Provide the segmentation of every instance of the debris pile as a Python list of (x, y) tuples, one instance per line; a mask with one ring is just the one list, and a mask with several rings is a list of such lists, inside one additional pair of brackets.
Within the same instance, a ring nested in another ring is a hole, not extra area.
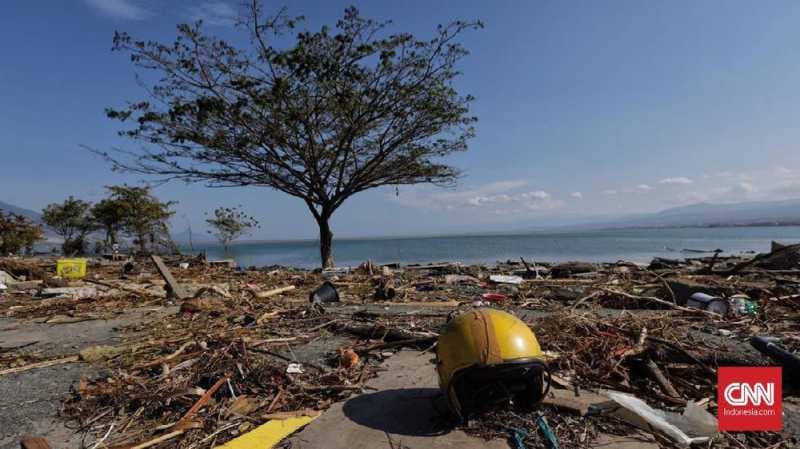
[[(491, 266), (450, 264), (380, 266), (368, 261), (358, 268), (314, 271), (277, 267), (242, 269), (185, 257), (89, 262), (83, 279), (57, 278), (55, 259), (0, 259), (1, 281), (8, 287), (0, 292), (0, 313), (24, 324), (25, 320), (55, 325), (123, 316), (132, 310), (159, 311), (159, 318), (126, 325), (120, 344), (83, 348), (66, 357), (46, 359), (32, 346), (0, 347), (0, 374), (15, 373), (54, 363), (88, 363), (93, 370), (74, 387), (61, 413), (94, 447), (214, 447), (273, 420), (314, 415), (366, 388), (365, 381), (381, 373), (381, 361), (403, 347), (434, 352), (437, 337), (452, 316), (475, 307), (496, 307), (513, 313), (533, 328), (547, 359), (552, 388), (535, 411), (506, 405), (472, 418), (461, 426), (472, 435), (507, 438), (518, 447), (589, 447), (600, 442), (611, 445), (635, 437), (645, 447), (676, 447), (698, 442), (715, 447), (793, 447), (797, 435), (785, 432), (716, 433), (716, 373), (719, 366), (783, 364), (786, 394), (796, 394), (797, 361), (791, 358), (800, 350), (800, 270), (796, 246), (777, 246), (770, 254), (755, 257), (710, 255), (680, 260), (656, 259), (648, 266), (625, 262), (597, 264), (508, 261)], [(751, 347), (749, 339), (760, 336), (778, 337), (778, 341), (758, 340)]]

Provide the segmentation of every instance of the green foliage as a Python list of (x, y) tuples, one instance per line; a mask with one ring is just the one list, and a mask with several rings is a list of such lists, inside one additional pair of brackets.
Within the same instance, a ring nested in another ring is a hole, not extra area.
[(117, 242), (119, 233), (123, 230), (127, 219), (128, 209), (123, 201), (113, 198), (106, 198), (94, 205), (91, 209), (91, 214), (94, 221), (105, 233), (104, 245), (106, 249)]
[(82, 254), (86, 251), (86, 236), (97, 228), (90, 214), (90, 203), (75, 198), (71, 196), (62, 203), (52, 203), (45, 207), (42, 214), (43, 221), (59, 235), (65, 240), (62, 246), (62, 250), (65, 255)]
[(442, 162), (444, 156), (467, 149), (467, 141), (474, 136), (475, 117), (468, 114), (472, 96), (460, 94), (453, 83), (459, 74), (455, 64), (469, 52), (456, 41), (462, 31), (481, 27), (482, 23), (457, 21), (438, 28), (431, 39), (419, 39), (408, 33), (389, 33), (387, 23), (361, 17), (356, 7), (347, 8), (335, 27), (324, 26), (318, 31), (298, 30), (302, 18), (290, 18), (282, 10), (274, 17), (264, 18), (258, 2), (254, 1), (239, 25), (249, 38), (249, 45), (240, 48), (204, 32), (201, 23), (179, 26), (175, 43), (137, 41), (125, 33), (115, 33), (113, 48), (129, 54), (134, 66), (155, 72), (156, 83), (147, 90), (151, 98), (106, 113), (111, 118), (133, 125), (120, 133), (148, 145), (140, 150), (112, 156), (102, 153), (117, 169), (216, 186), (266, 186), (302, 199), (320, 226), (322, 265), (332, 264), (330, 217), (350, 196), (379, 186), (424, 183), (453, 185), (460, 171)]
[(149, 187), (139, 187), (123, 185), (106, 187), (110, 194), (106, 206), (120, 213), (120, 228), (134, 236), (141, 252), (146, 254), (148, 241), (152, 244), (156, 243), (160, 237), (168, 236), (168, 227), (167, 220), (175, 213), (170, 209), (176, 203), (172, 201), (162, 202), (153, 196)]
[(0, 209), (0, 255), (19, 254), (24, 250), (28, 253), (33, 252), (33, 245), (38, 241), (42, 239), (44, 234), (42, 227), (23, 216), (10, 212), (7, 213)]
[(231, 243), (249, 232), (253, 229), (259, 227), (258, 221), (254, 218), (246, 214), (238, 207), (228, 208), (224, 207), (220, 207), (214, 210), (214, 217), (205, 221), (213, 228), (208, 232), (215, 236), (223, 247), (227, 253)]

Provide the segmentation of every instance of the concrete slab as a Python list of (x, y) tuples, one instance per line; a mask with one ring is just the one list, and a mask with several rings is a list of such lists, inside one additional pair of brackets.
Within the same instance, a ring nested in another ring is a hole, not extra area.
[(328, 449), (450, 449), (484, 448), (489, 449), (508, 449), (510, 445), (504, 440), (485, 440), (469, 436), (460, 430), (450, 430), (447, 425), (444, 404), (439, 393), (438, 382), (434, 366), (430, 361), (432, 354), (413, 351), (401, 351), (382, 365), (388, 370), (367, 384), (379, 391), (362, 394), (335, 405), (297, 434), (290, 438), (293, 449), (323, 448)]

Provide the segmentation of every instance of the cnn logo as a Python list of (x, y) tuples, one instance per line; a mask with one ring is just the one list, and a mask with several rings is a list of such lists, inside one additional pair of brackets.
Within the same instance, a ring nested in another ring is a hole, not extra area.
[(783, 428), (782, 415), (782, 369), (778, 367), (720, 367), (718, 371), (718, 426), (721, 431), (779, 431)]
[(724, 396), (728, 404), (735, 406), (744, 406), (749, 405), (760, 406), (762, 403), (769, 406), (773, 406), (775, 398), (774, 395), (775, 387), (775, 383), (756, 383), (752, 384), (740, 382), (733, 382), (724, 388)]

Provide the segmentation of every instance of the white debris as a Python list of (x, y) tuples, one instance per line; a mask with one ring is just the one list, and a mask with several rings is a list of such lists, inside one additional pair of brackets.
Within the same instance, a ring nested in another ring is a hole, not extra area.
[(288, 374), (300, 374), (304, 373), (304, 371), (301, 364), (297, 363), (289, 363), (287, 367), (286, 372)]
[(523, 282), (523, 278), (519, 276), (511, 275), (491, 275), (489, 278), (491, 282), (499, 283), (519, 285)]

